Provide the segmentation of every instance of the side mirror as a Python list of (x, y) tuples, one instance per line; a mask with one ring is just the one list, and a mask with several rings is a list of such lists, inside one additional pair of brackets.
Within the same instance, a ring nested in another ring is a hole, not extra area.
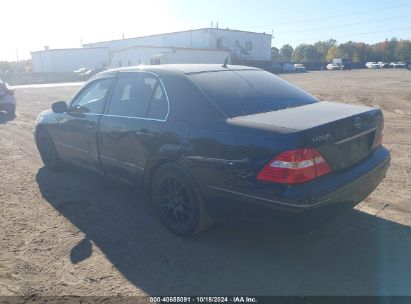
[(68, 109), (67, 105), (65, 101), (60, 101), (53, 103), (51, 107), (52, 111), (56, 113), (63, 113), (68, 111)]

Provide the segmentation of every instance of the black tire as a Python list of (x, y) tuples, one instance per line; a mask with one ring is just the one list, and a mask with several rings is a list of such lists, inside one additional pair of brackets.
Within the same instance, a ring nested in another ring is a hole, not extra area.
[(43, 162), (46, 168), (48, 168), (52, 170), (56, 170), (61, 169), (63, 165), (61, 160), (55, 148), (54, 143), (47, 131), (43, 129), (39, 129), (37, 136), (37, 147)]
[(172, 232), (181, 236), (191, 236), (199, 233), (207, 229), (212, 223), (207, 213), (205, 206), (203, 197), (192, 179), (184, 170), (177, 165), (172, 163), (167, 163), (158, 168), (153, 176), (151, 188), (152, 199), (159, 217), (165, 226)]

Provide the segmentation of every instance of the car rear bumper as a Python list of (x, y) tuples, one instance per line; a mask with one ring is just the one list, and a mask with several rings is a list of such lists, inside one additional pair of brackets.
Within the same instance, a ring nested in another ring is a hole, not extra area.
[(383, 147), (379, 147), (365, 160), (343, 171), (327, 175), (317, 179), (311, 182), (290, 187), (279, 196), (273, 192), (267, 191), (255, 192), (263, 189), (261, 188), (251, 192), (250, 188), (244, 187), (244, 190), (230, 189), (226, 189), (211, 185), (209, 186), (211, 199), (209, 206), (212, 214), (219, 210), (228, 206), (232, 210), (245, 204), (250, 205), (256, 205), (293, 212), (298, 212), (309, 211), (327, 205), (341, 203), (347, 205), (354, 206), (366, 198), (378, 185), (384, 178), (389, 167), (390, 161), (390, 154), (388, 150)]

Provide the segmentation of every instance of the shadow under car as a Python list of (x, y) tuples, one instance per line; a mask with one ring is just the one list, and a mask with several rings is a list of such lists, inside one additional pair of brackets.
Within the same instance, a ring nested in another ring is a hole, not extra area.
[(127, 280), (149, 295), (332, 295), (411, 295), (411, 265), (409, 255), (411, 251), (411, 228), (355, 210), (347, 212), (309, 233), (301, 234), (289, 233), (282, 229), (271, 228), (253, 223), (220, 225), (193, 238), (181, 238), (167, 231), (158, 220), (145, 192), (112, 182), (91, 172), (70, 168), (64, 171), (53, 172), (41, 167), (36, 177), (41, 193), (45, 200), (85, 235), (84, 239), (72, 248), (68, 255), (74, 264), (92, 256), (92, 244), (99, 247), (115, 268), (122, 273)]

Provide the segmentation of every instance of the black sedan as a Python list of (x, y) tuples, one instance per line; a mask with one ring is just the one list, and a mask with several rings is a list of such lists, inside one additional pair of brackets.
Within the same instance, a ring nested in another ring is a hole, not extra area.
[(390, 162), (390, 152), (382, 146), (383, 120), (382, 110), (368, 107), (322, 101), (277, 76), (259, 69), (241, 66), (197, 65), (162, 65), (108, 70), (96, 75), (68, 102), (55, 102), (51, 109), (41, 113), (36, 121), (35, 140), (45, 166), (51, 169), (61, 168), (65, 163), (75, 164), (133, 185), (143, 185), (150, 189), (153, 202), (163, 223), (173, 232), (182, 235), (192, 235), (205, 229), (221, 214), (260, 208), (282, 212), (304, 214), (331, 204), (356, 205), (371, 193), (384, 178)]

